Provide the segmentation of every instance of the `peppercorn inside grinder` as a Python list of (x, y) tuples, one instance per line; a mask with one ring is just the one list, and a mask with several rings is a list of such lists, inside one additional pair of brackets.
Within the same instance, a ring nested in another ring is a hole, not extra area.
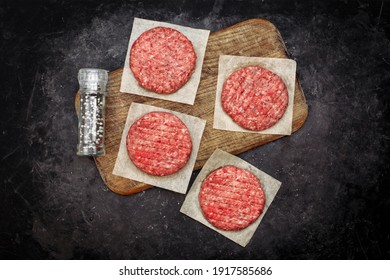
[(104, 134), (105, 136), (105, 98), (107, 94), (106, 88), (108, 80), (108, 71), (103, 69), (83, 68), (78, 71), (78, 79), (80, 87), (79, 92), (79, 102), (77, 107), (78, 123), (78, 134), (77, 155), (82, 156), (100, 156), (105, 155)]

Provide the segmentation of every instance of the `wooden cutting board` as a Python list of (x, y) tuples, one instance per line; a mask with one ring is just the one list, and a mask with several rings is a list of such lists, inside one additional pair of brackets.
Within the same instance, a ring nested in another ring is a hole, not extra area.
[[(142, 183), (117, 176), (112, 174), (118, 151), (122, 133), (130, 104), (134, 102), (148, 104), (188, 114), (201, 118), (207, 121), (194, 170), (201, 168), (213, 152), (218, 148), (233, 154), (237, 154), (259, 146), (282, 137), (281, 135), (265, 135), (249, 133), (232, 132), (213, 129), (213, 114), (217, 81), (219, 54), (231, 55), (288, 58), (287, 50), (280, 34), (276, 27), (268, 21), (263, 19), (251, 19), (214, 33), (210, 34), (203, 65), (201, 79), (194, 106), (145, 97), (119, 92), (122, 73), (122, 68), (109, 73), (108, 94), (106, 101), (106, 121), (105, 134), (106, 156), (96, 157), (95, 162), (103, 180), (113, 192), (124, 195), (132, 194), (152, 187)], [(297, 78), (295, 86), (295, 94), (293, 112), (293, 132), (301, 128), (307, 118), (308, 110), (304, 94)]]

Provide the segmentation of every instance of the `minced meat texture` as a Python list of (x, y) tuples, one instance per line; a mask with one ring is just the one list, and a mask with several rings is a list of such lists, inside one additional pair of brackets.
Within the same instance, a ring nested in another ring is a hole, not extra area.
[(288, 105), (288, 92), (285, 84), (279, 76), (268, 70), (259, 66), (248, 66), (232, 73), (223, 84), (221, 99), (223, 109), (237, 124), (246, 129), (254, 131), (261, 131), (271, 127), (277, 123), (281, 119), (285, 112)]
[(148, 174), (158, 176), (165, 176), (175, 173), (185, 166), (191, 154), (192, 148), (191, 136), (187, 127), (178, 117), (171, 113), (163, 112), (152, 112), (146, 114), (134, 122), (129, 129), (126, 140), (127, 151), (130, 159), (137, 168)]
[(175, 92), (183, 86), (190, 78), (195, 68), (196, 60), (196, 54), (191, 41), (184, 35), (180, 32), (174, 29), (165, 27), (156, 27), (141, 34), (132, 45), (130, 53), (130, 67), (135, 78), (141, 87), (153, 92), (163, 94), (170, 94)]
[(260, 181), (253, 173), (241, 168), (233, 166), (225, 166), (214, 171), (207, 176), (202, 183), (199, 195), (199, 201), (204, 217), (215, 227), (223, 230), (232, 231), (242, 230), (257, 220), (263, 211), (265, 203), (265, 195), (262, 189)]

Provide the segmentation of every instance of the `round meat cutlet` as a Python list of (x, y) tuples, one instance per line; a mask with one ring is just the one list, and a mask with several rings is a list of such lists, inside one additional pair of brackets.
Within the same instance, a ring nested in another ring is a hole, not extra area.
[(281, 119), (285, 112), (288, 105), (288, 91), (286, 86), (282, 79), (274, 73), (266, 69), (259, 66), (247, 66), (232, 73), (223, 84), (221, 99), (223, 109), (237, 124), (246, 129), (254, 131), (261, 131), (271, 127), (277, 123)]
[(154, 92), (162, 94), (170, 94), (181, 88), (190, 78), (195, 68), (196, 58), (196, 54), (191, 41), (184, 35), (180, 32), (174, 29), (165, 27), (156, 27), (141, 34), (132, 45), (130, 52), (130, 67), (135, 78), (141, 87)]
[(137, 119), (131, 126), (127, 134), (126, 143), (128, 154), (130, 159), (137, 168), (148, 174), (158, 176), (165, 176), (175, 173), (185, 166), (190, 156), (192, 149), (192, 143), (190, 134), (187, 127), (178, 117), (171, 113), (163, 112), (150, 112)]
[(265, 195), (262, 189), (259, 179), (252, 173), (244, 169), (233, 166), (225, 166), (214, 171), (207, 176), (202, 183), (199, 195), (199, 201), (204, 217), (215, 227), (223, 230), (232, 231), (237, 231), (245, 228), (257, 220), (263, 211), (265, 203)]

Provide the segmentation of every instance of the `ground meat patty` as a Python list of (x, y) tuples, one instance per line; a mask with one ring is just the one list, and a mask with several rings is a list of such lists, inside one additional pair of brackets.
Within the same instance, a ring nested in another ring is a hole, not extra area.
[(192, 143), (189, 131), (185, 124), (176, 116), (170, 113), (164, 112), (152, 112), (144, 115), (133, 123), (128, 132), (126, 140), (126, 144), (129, 157), (136, 167), (149, 174), (159, 176), (164, 176), (172, 174), (181, 169), (186, 163), (190, 156), (192, 148)]
[(233, 231), (244, 229), (254, 222), (259, 217), (263, 210), (265, 203), (265, 196), (258, 178), (252, 173), (246, 170), (232, 166), (225, 166), (210, 173), (202, 183), (199, 195), (199, 200), (202, 211), (206, 219), (213, 225), (219, 229)]
[(196, 56), (192, 43), (187, 37), (175, 29), (164, 27), (156, 27), (141, 34), (131, 47), (130, 56), (130, 66), (135, 78), (141, 86), (148, 90), (162, 94), (169, 94), (175, 92), (187, 82), (195, 68)]
[(286, 86), (283, 81), (279, 76), (272, 72), (259, 66), (248, 66), (232, 73), (224, 83), (221, 96), (222, 106), (225, 112), (238, 124), (243, 128), (255, 131), (260, 131), (272, 127), (283, 115), (288, 105), (288, 92)]

